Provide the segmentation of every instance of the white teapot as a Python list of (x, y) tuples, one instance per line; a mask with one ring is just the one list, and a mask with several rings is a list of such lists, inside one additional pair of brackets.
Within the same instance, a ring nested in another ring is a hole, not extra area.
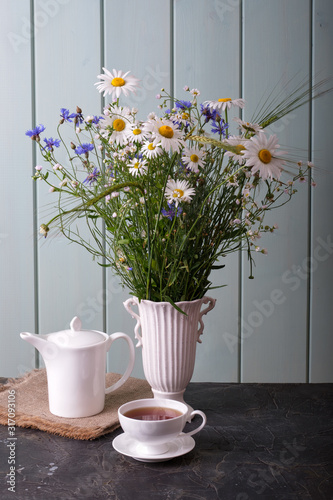
[[(135, 357), (134, 345), (130, 337), (123, 333), (115, 333), (111, 335), (93, 330), (81, 330), (82, 323), (78, 317), (74, 317), (70, 324), (70, 329), (44, 335), (38, 335), (25, 332), (20, 333), (21, 338), (32, 344), (41, 353), (46, 367), (48, 387), (49, 405), (50, 412), (57, 416), (71, 418), (86, 417), (94, 415), (102, 411), (105, 403), (105, 395), (116, 390), (126, 382), (133, 369)], [(106, 354), (114, 340), (124, 338), (129, 346), (130, 356), (127, 368), (123, 376), (112, 386), (105, 388)]]

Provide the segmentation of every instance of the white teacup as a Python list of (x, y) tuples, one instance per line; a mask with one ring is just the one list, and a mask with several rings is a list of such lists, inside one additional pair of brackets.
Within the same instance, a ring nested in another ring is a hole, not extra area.
[(120, 424), (125, 433), (126, 433), (138, 442), (137, 452), (144, 455), (158, 455), (168, 452), (170, 442), (182, 433), (188, 418), (197, 414), (201, 416), (203, 420), (200, 426), (193, 430), (181, 435), (191, 436), (200, 431), (206, 425), (206, 416), (201, 410), (195, 410), (188, 414), (188, 407), (183, 403), (174, 400), (150, 398), (133, 401), (124, 404), (118, 409), (118, 413)]

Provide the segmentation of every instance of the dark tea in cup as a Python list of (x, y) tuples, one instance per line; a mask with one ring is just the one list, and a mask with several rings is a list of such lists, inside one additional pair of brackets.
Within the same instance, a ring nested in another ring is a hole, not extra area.
[(140, 408), (135, 408), (124, 413), (124, 416), (134, 419), (139, 420), (151, 421), (168, 420), (183, 415), (183, 413), (176, 409), (165, 407), (138, 407)]

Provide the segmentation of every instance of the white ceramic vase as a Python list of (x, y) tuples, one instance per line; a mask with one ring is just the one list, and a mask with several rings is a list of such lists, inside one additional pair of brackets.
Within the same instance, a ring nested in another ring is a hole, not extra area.
[[(137, 347), (142, 346), (143, 367), (145, 376), (152, 389), (154, 397), (161, 399), (173, 399), (184, 403), (184, 392), (193, 375), (196, 353), (196, 344), (201, 342), (200, 336), (203, 332), (204, 325), (201, 317), (214, 308), (216, 300), (209, 297), (205, 297), (193, 301), (177, 302), (176, 305), (184, 311), (186, 315), (179, 312), (169, 302), (155, 302), (147, 300), (139, 300), (134, 296), (123, 303), (125, 308), (137, 322), (135, 329), (135, 336), (138, 341)], [(131, 306), (138, 306), (139, 315), (132, 310)], [(201, 310), (202, 304), (209, 304), (206, 308)]]

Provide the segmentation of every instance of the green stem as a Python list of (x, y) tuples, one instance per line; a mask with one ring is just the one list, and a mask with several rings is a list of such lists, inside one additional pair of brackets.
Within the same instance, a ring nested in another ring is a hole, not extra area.
[(147, 296), (151, 296), (151, 271), (152, 261), (153, 247), (157, 232), (158, 223), (160, 219), (161, 212), (164, 199), (165, 191), (169, 175), (176, 161), (177, 153), (174, 153), (172, 157), (166, 174), (163, 188), (158, 212), (155, 225), (153, 236), (151, 243), (150, 251), (148, 259), (148, 263), (147, 284)]
[(62, 213), (57, 215), (50, 220), (47, 225), (48, 226), (60, 217), (73, 213), (86, 211), (86, 209), (94, 205), (111, 193), (125, 187), (135, 187), (141, 191), (144, 195), (144, 188), (139, 183), (135, 182), (123, 182), (106, 188), (103, 192), (84, 203), (70, 210), (62, 212)]

